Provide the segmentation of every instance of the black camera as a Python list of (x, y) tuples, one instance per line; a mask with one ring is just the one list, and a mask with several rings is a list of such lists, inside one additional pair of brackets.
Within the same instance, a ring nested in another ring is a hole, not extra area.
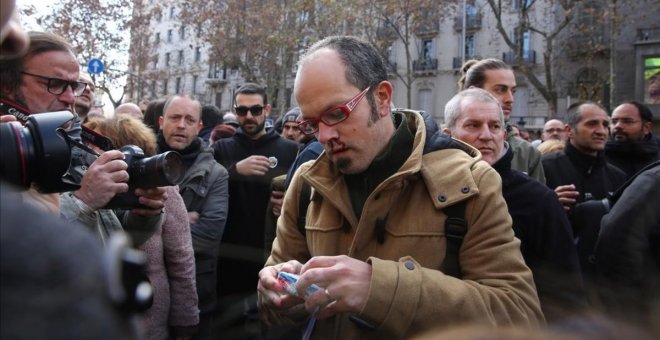
[(581, 267), (585, 273), (590, 273), (595, 270), (593, 260), (593, 254), (600, 231), (600, 224), (603, 217), (610, 211), (612, 205), (610, 197), (602, 199), (593, 199), (576, 204), (572, 209), (571, 220), (576, 240), (576, 247)]
[(0, 155), (0, 176), (5, 180), (24, 189), (29, 188), (31, 184), (35, 183), (41, 192), (48, 193), (71, 191), (79, 189), (79, 185), (66, 181), (62, 178), (68, 170), (71, 162), (71, 152), (69, 144), (64, 136), (65, 132), (63, 127), (75, 117), (68, 111), (54, 112), (30, 115), (24, 127), (18, 122), (12, 122), (0, 124), (0, 144), (2, 148)]
[(129, 175), (129, 192), (117, 195), (103, 208), (114, 209), (129, 209), (145, 207), (139, 203), (138, 198), (133, 193), (136, 188), (152, 188), (162, 186), (169, 186), (179, 184), (185, 174), (186, 168), (180, 155), (174, 151), (169, 151), (149, 157), (145, 156), (142, 149), (134, 145), (126, 145), (119, 149), (125, 156), (124, 160), (128, 166), (127, 171)]

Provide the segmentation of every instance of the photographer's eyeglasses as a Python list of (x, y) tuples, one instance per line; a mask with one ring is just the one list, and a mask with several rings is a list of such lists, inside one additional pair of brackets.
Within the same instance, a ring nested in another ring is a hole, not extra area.
[(248, 112), (249, 111), (252, 115), (253, 116), (258, 116), (262, 114), (264, 107), (265, 106), (257, 105), (253, 105), (255, 106), (248, 107), (244, 106), (240, 106), (234, 107), (234, 109), (235, 113), (239, 116), (246, 116)]
[(77, 81), (70, 81), (58, 78), (52, 78), (26, 72), (20, 72), (23, 74), (47, 80), (47, 89), (49, 93), (56, 95), (61, 95), (66, 91), (67, 87), (71, 87), (74, 96), (78, 97), (82, 95), (87, 85), (85, 82)]
[(300, 131), (307, 135), (315, 134), (319, 129), (319, 122), (321, 122), (328, 126), (333, 126), (342, 122), (348, 118), (354, 109), (364, 97), (370, 88), (369, 86), (346, 103), (328, 110), (322, 113), (316, 118), (312, 118), (304, 120), (297, 125)]

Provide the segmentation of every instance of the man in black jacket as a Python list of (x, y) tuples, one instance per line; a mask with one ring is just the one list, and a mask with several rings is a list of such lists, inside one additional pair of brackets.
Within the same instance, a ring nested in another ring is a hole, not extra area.
[[(219, 274), (219, 307), (223, 320), (222, 330), (223, 338), (244, 338), (254, 334), (250, 331), (259, 332), (259, 328), (248, 330), (244, 333), (243, 325), (248, 321), (255, 321), (258, 327), (258, 317), (256, 311), (256, 285), (259, 272), (264, 264), (264, 236), (266, 209), (271, 195), (270, 185), (273, 178), (286, 173), (296, 156), (298, 144), (282, 137), (273, 130), (267, 132), (265, 128), (265, 120), (271, 108), (267, 101), (265, 89), (257, 84), (246, 83), (236, 91), (234, 99), (234, 110), (240, 125), (235, 135), (229, 138), (220, 139), (213, 146), (215, 159), (229, 171), (229, 210), (227, 222), (220, 249)], [(249, 306), (247, 313), (244, 306)]]
[(490, 164), (502, 177), (502, 193), (513, 221), (513, 227), (516, 237), (521, 240), (521, 252), (526, 263), (532, 271), (544, 314), (549, 321), (560, 319), (573, 312), (583, 305), (583, 286), (577, 254), (570, 225), (553, 191), (527, 175), (512, 169), (511, 164), (513, 157), (512, 149), (505, 140), (506, 134), (503, 114), (497, 99), (482, 89), (474, 88), (459, 93), (447, 103), (445, 111), (446, 127), (443, 132), (475, 147), (482, 153), (483, 160)]
[(589, 272), (591, 266), (589, 260), (593, 250), (598, 232), (598, 225), (601, 216), (589, 209), (593, 203), (587, 201), (601, 200), (610, 195), (625, 182), (626, 176), (624, 172), (616, 167), (606, 162), (603, 151), (606, 143), (609, 130), (609, 119), (605, 110), (598, 104), (591, 102), (583, 102), (572, 105), (568, 111), (567, 130), (569, 139), (563, 152), (546, 155), (542, 160), (546, 176), (547, 186), (555, 191), (561, 204), (568, 213), (576, 240), (583, 273)]
[(611, 140), (606, 143), (605, 150), (605, 154), (607, 161), (625, 171), (628, 177), (630, 177), (649, 164), (656, 160), (660, 159), (660, 149), (651, 132), (653, 115), (648, 107), (640, 103), (633, 101), (623, 103), (616, 107), (612, 113), (612, 131)]

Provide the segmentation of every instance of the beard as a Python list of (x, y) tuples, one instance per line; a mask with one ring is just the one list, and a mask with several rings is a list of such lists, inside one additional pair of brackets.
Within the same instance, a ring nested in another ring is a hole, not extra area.
[[(265, 127), (265, 118), (260, 124), (257, 120), (244, 121), (240, 126), (244, 133), (250, 137), (256, 136), (257, 135), (263, 131)], [(256, 124), (256, 128), (255, 126), (251, 124)], [(247, 126), (249, 122), (250, 126)]]

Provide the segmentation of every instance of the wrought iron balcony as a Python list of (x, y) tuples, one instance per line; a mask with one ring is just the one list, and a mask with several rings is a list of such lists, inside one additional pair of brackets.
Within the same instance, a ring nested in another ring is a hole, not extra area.
[(428, 59), (418, 59), (413, 61), (413, 70), (417, 73), (435, 73), (436, 70), (437, 72), (438, 64), (438, 59), (436, 58), (430, 58)]
[[(475, 15), (468, 15), (466, 18), (466, 31), (473, 31), (480, 30), (482, 26), (482, 14), (477, 14)], [(462, 31), (463, 27), (463, 17), (464, 16), (460, 15), (455, 18), (454, 29), (456, 31)]]
[[(536, 54), (535, 50), (529, 50), (525, 52), (527, 53), (522, 53), (521, 58), (522, 56), (522, 62), (528, 64), (536, 64)], [(510, 65), (512, 65), (516, 63), (516, 53), (513, 51), (509, 51), (511, 52), (506, 52), (502, 54), (502, 60), (506, 63)]]

